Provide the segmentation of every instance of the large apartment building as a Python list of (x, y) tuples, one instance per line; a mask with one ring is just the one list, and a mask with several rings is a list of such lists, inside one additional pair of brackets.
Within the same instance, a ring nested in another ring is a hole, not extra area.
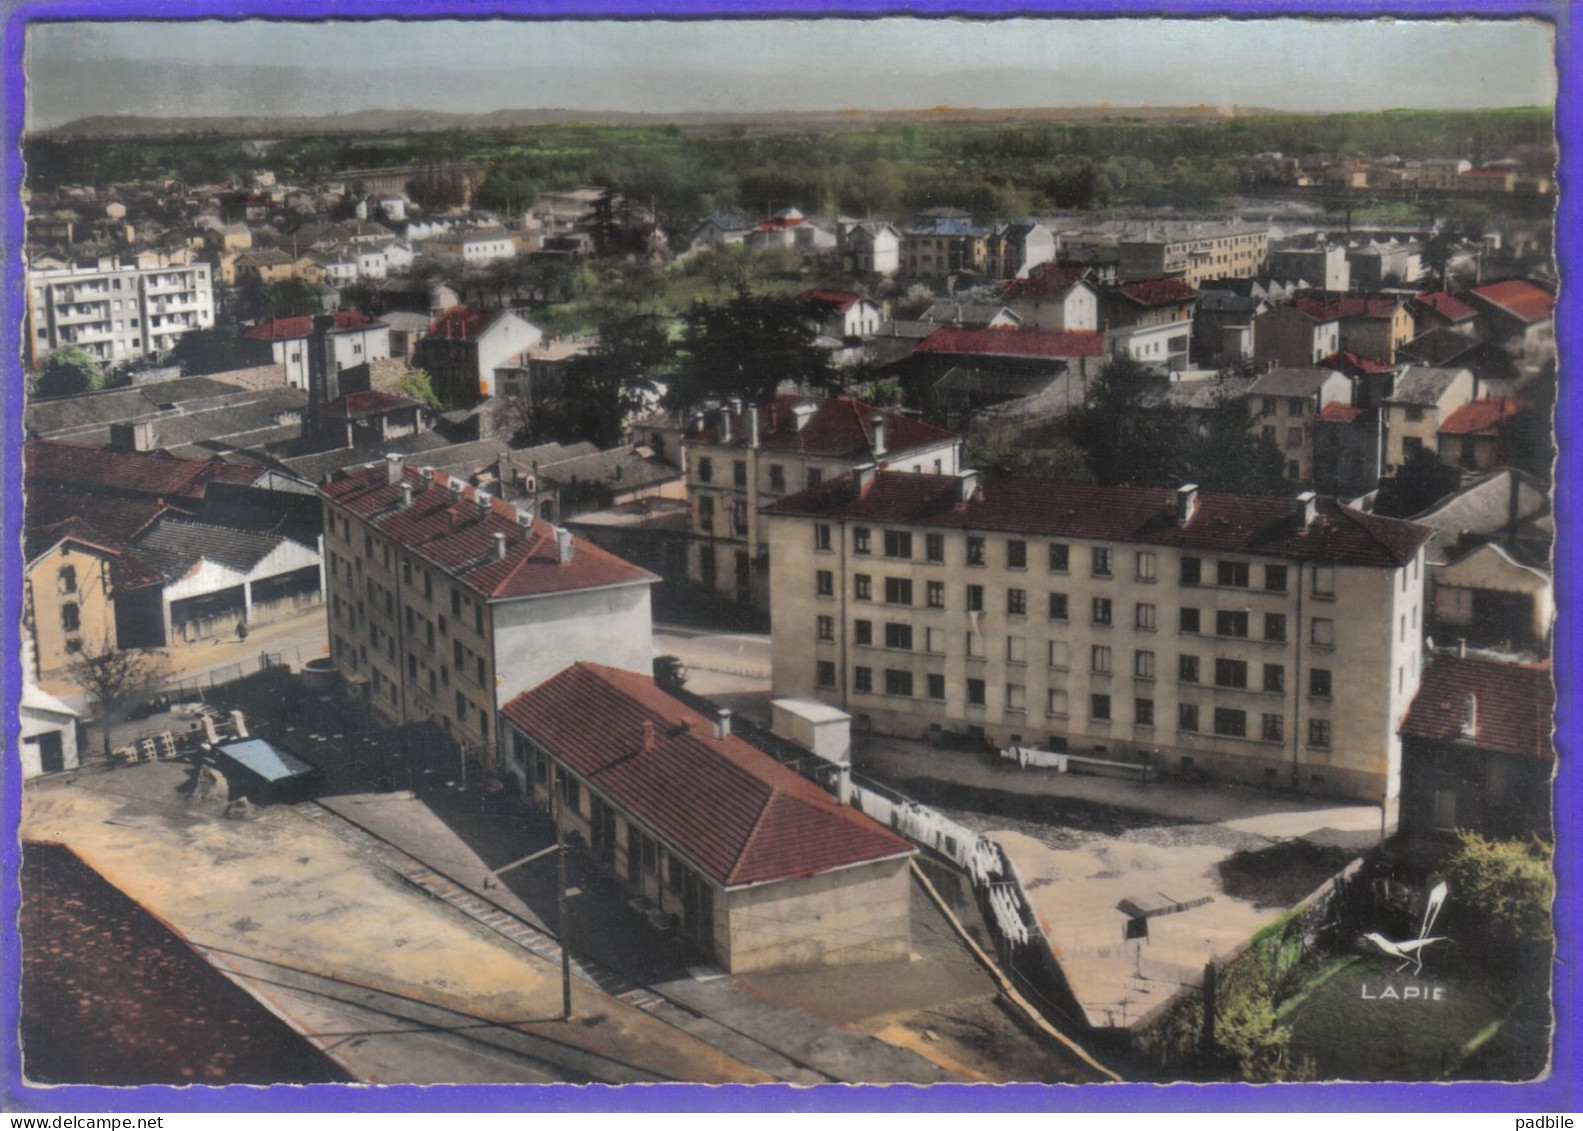
[(1209, 278), (1252, 278), (1263, 270), (1268, 254), (1269, 228), (1248, 224), (1213, 225), (1176, 221), (1106, 221), (1092, 227), (1060, 232), (1060, 255), (1066, 261), (1115, 262), (1118, 280), (1129, 281), (1168, 277), (1183, 279), (1189, 287), (1198, 288)]
[(48, 354), (67, 345), (80, 348), (104, 365), (115, 366), (171, 349), (186, 330), (213, 327), (215, 310), (210, 264), (145, 253), (128, 260), (102, 258), (94, 262), (28, 270), (28, 360), (35, 366)]
[(917, 739), (964, 733), (1000, 745), (1021, 743), (1156, 767), (1394, 804), (1400, 775), (1399, 722), (1418, 687), (1423, 655), (1426, 527), (1363, 514), (1308, 494), (1296, 500), (1204, 494), (1191, 485), (1176, 490), (959, 476), (899, 475), (860, 468), (853, 476), (790, 496), (768, 507), (776, 696), (814, 696), (841, 707), (875, 731)]
[(656, 576), (441, 471), (406, 465), (395, 455), (385, 461), (350, 470), (321, 484), (331, 654), (339, 672), (392, 723), (431, 721), (490, 766), (495, 764), (498, 707), (580, 659), (643, 673), (651, 673), (653, 652), (649, 589)]
[(959, 465), (960, 438), (956, 434), (893, 410), (882, 409), (846, 396), (820, 401), (796, 396), (777, 396), (766, 406), (745, 406), (739, 401), (694, 417), (682, 440), (690, 512), (688, 574), (692, 581), (744, 604), (768, 609), (767, 538), (759, 508), (784, 496), (848, 474), (856, 465), (873, 462), (898, 470), (954, 475)]

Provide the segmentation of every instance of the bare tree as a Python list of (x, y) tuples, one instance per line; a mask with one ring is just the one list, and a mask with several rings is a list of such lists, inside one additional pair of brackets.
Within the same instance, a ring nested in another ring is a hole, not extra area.
[(123, 720), (132, 706), (149, 695), (168, 673), (167, 660), (157, 653), (132, 649), (119, 649), (106, 639), (96, 646), (86, 647), (75, 655), (68, 668), (71, 679), (98, 702), (104, 757), (110, 758), (110, 729), (113, 723)]

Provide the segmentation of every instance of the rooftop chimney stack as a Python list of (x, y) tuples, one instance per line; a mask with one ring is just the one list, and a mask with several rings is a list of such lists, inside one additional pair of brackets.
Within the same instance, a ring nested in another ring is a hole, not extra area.
[(1298, 518), (1300, 525), (1305, 528), (1312, 527), (1317, 518), (1317, 494), (1312, 491), (1305, 491), (1297, 496)]
[(573, 538), (571, 532), (563, 527), (556, 527), (556, 538), (557, 560), (560, 564), (567, 564), (573, 560), (574, 552)]
[(758, 448), (760, 441), (759, 409), (755, 406), (750, 408), (746, 415), (747, 435), (747, 440), (749, 448)]
[(714, 734), (717, 739), (724, 739), (730, 736), (732, 732), (731, 721), (731, 711), (726, 708), (719, 708), (716, 713), (714, 728)]
[(395, 453), (388, 453), (385, 457), (388, 484), (393, 485), (402, 481), (402, 457)]
[(432, 485), (434, 481), (434, 468), (429, 466), (425, 466), (420, 469), (420, 476), (425, 487)]
[(519, 533), (525, 535), (531, 532), (533, 519), (531, 509), (525, 505), (519, 504), (516, 509), (516, 523)]
[(1198, 492), (1199, 488), (1197, 484), (1189, 483), (1178, 488), (1176, 494), (1176, 521), (1178, 525), (1185, 525), (1190, 522), (1195, 515), (1199, 504)]
[(1464, 699), (1460, 733), (1461, 737), (1471, 739), (1477, 736), (1477, 700), (1476, 695), (1469, 693)]
[(717, 442), (724, 444), (730, 443), (732, 439), (732, 414), (730, 409), (726, 407), (719, 410), (719, 418), (720, 422), (718, 431)]
[(791, 410), (794, 431), (801, 432), (806, 426), (809, 421), (817, 412), (816, 406), (806, 403), (798, 403)]
[(875, 463), (870, 462), (855, 466), (853, 472), (855, 485), (860, 496), (866, 493), (872, 484), (877, 470)]
[(493, 551), (493, 560), (498, 561), (502, 560), (506, 557), (507, 543), (506, 534), (497, 532), (492, 535)]
[(405, 481), (401, 483), (402, 509), (410, 508), (413, 504), (414, 498), (414, 486), (410, 483)]
[(970, 501), (979, 488), (981, 476), (979, 469), (963, 469), (958, 473), (959, 495), (959, 500), (964, 503)]
[(882, 413), (875, 413), (870, 419), (872, 431), (872, 447), (873, 453), (876, 457), (883, 456), (886, 452), (886, 416)]
[(477, 515), (481, 519), (488, 516), (490, 509), (490, 496), (481, 490), (475, 488), (474, 499), (474, 503)]

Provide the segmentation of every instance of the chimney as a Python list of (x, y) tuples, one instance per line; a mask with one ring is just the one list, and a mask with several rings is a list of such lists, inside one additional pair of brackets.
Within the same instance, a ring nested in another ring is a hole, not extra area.
[(459, 500), (462, 494), (463, 484), (460, 479), (454, 476), (450, 476), (447, 481), (446, 485), (447, 489), (452, 497), (453, 501)]
[(758, 448), (760, 440), (760, 434), (759, 409), (755, 406), (748, 411), (746, 418), (747, 432), (747, 443), (750, 448)]
[(490, 496), (481, 490), (475, 488), (474, 501), (477, 516), (481, 519), (488, 516), (490, 509)]
[(853, 470), (854, 482), (860, 496), (865, 494), (873, 483), (876, 472), (876, 464), (869, 462), (856, 466)]
[(507, 543), (506, 534), (497, 532), (492, 535), (493, 551), (493, 560), (498, 561), (503, 560), (506, 555)]
[(886, 454), (886, 418), (883, 413), (875, 413), (870, 418), (872, 433), (872, 452), (877, 457)]
[(425, 466), (420, 469), (421, 480), (426, 487), (432, 485), (434, 480), (434, 468), (429, 466)]
[(730, 443), (732, 439), (732, 414), (730, 408), (722, 408), (719, 413), (720, 422), (718, 431), (717, 442), (723, 444)]
[(1305, 528), (1312, 527), (1317, 517), (1317, 497), (1314, 491), (1305, 491), (1297, 496), (1297, 515), (1300, 525)]
[(408, 482), (402, 482), (400, 487), (401, 491), (402, 501), (401, 505), (402, 509), (410, 508), (413, 504), (415, 491), (413, 485)]
[(519, 504), (516, 509), (516, 523), (519, 533), (525, 535), (531, 532), (532, 526), (532, 513), (530, 509)]
[(402, 481), (402, 457), (395, 453), (387, 453), (385, 459), (388, 483), (393, 485)]
[(573, 560), (574, 552), (573, 538), (571, 532), (563, 527), (556, 527), (556, 539), (557, 561), (561, 564), (567, 564)]
[(959, 500), (964, 503), (970, 501), (979, 488), (981, 479), (981, 474), (979, 470), (970, 468), (959, 471), (957, 477), (959, 488)]
[(1469, 739), (1476, 737), (1477, 729), (1477, 699), (1475, 694), (1469, 692), (1464, 699), (1460, 729), (1460, 736)]
[(656, 743), (656, 729), (652, 720), (643, 720), (642, 725), (641, 750), (645, 753), (653, 753)]
[(1189, 483), (1178, 488), (1176, 492), (1176, 521), (1178, 525), (1187, 525), (1195, 515), (1199, 504), (1198, 492), (1199, 488), (1197, 484)]
[(724, 739), (730, 736), (732, 732), (731, 723), (731, 711), (726, 708), (719, 708), (716, 712), (714, 727), (714, 736), (718, 739)]
[(794, 431), (799, 432), (803, 430), (809, 421), (818, 412), (815, 405), (804, 403), (798, 403), (791, 410)]

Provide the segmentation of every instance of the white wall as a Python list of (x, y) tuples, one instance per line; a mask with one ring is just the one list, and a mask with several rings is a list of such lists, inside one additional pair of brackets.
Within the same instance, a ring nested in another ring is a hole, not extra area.
[(502, 704), (578, 661), (595, 662), (652, 676), (653, 647), (649, 584), (634, 584), (604, 589), (587, 590), (491, 604), (494, 632), (497, 704)]

